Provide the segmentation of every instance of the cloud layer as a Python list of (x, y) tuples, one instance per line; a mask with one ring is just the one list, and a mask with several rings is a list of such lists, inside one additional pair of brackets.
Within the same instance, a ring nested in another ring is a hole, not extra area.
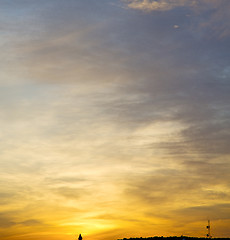
[(229, 173), (230, 109), (229, 86), (230, 68), (228, 15), (229, 5), (228, 1), (95, 1), (87, 0), (23, 1), (16, 3), (1, 1), (2, 7), (0, 16), (2, 35), (0, 42), (2, 47), (0, 88), (0, 139), (1, 143), (0, 232), (5, 239), (69, 239), (82, 232), (84, 239), (114, 239), (126, 237), (180, 235), (205, 236), (206, 219), (211, 218), (215, 237), (229, 237)]
[(174, 8), (178, 7), (187, 6), (191, 6), (195, 5), (197, 1), (179, 0), (139, 0), (128, 0), (126, 1), (129, 7), (134, 9), (138, 9), (146, 11), (168, 11)]

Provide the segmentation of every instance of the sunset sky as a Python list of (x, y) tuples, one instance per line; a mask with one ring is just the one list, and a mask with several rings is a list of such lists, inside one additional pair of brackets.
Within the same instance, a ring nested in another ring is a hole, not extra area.
[(84, 240), (114, 240), (126, 237), (171, 236), (189, 236), (206, 237), (207, 219), (211, 219), (211, 229), (213, 237), (230, 237), (230, 0), (0, 0), (0, 202), (0, 239), (7, 240), (74, 240), (81, 233)]

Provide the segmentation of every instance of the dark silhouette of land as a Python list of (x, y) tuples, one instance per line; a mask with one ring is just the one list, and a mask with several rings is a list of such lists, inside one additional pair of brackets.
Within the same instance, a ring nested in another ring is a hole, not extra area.
[(179, 237), (175, 236), (169, 237), (165, 237), (161, 236), (161, 237), (156, 236), (154, 237), (149, 237), (145, 238), (139, 237), (141, 238), (129, 238), (117, 239), (120, 240), (230, 240), (230, 238), (206, 238), (208, 237), (204, 238), (193, 237), (181, 236)]

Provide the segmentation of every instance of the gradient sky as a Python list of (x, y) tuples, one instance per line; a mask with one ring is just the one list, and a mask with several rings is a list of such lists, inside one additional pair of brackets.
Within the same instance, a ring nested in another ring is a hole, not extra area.
[(211, 220), (213, 237), (230, 237), (230, 49), (230, 0), (33, 0), (0, 0), (0, 144), (0, 238), (6, 240), (72, 240), (81, 232), (84, 240), (113, 240), (126, 237), (135, 237), (183, 235), (205, 237), (207, 220)]

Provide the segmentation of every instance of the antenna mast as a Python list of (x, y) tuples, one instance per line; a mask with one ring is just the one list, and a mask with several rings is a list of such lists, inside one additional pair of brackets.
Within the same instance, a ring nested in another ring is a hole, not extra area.
[(206, 227), (208, 232), (207, 237), (208, 238), (212, 239), (210, 238), (212, 238), (211, 234), (210, 221), (209, 219), (208, 221), (208, 225)]

